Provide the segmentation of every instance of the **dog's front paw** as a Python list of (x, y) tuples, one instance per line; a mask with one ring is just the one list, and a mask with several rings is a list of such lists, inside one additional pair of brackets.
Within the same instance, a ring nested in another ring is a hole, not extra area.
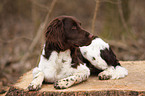
[(113, 79), (118, 79), (123, 78), (128, 75), (128, 72), (124, 67), (120, 66), (116, 66), (115, 68), (112, 66), (108, 68), (102, 72), (98, 74), (100, 80), (104, 80)]
[(31, 91), (36, 91), (40, 89), (41, 87), (41, 85), (40, 84), (36, 85), (38, 84), (34, 84), (30, 83), (28, 87), (28, 90)]
[(57, 81), (55, 82), (54, 83), (54, 88), (59, 89), (66, 89), (67, 87), (65, 83), (66, 82)]
[(112, 76), (111, 75), (107, 75), (102, 73), (98, 75), (99, 79), (102, 80), (109, 80)]
[(66, 79), (62, 79), (64, 80), (59, 80), (54, 83), (54, 88), (59, 89), (65, 89), (71, 86), (72, 84), (73, 83), (68, 81), (70, 80)]
[(76, 81), (74, 77), (75, 76), (71, 76), (71, 77), (59, 80), (55, 82), (54, 83), (54, 88), (59, 89), (65, 89), (73, 85)]

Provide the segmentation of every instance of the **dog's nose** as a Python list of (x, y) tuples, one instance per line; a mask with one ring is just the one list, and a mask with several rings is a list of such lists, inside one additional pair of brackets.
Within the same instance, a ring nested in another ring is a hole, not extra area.
[(93, 38), (94, 37), (91, 33), (89, 36), (89, 38)]

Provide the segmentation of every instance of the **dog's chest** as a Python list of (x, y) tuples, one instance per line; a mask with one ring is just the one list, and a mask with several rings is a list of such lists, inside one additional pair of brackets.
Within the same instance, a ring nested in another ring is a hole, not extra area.
[(49, 59), (47, 59), (42, 55), (45, 53), (43, 49), (43, 51), (40, 59), (39, 68), (43, 70), (47, 70), (54, 69), (54, 71), (57, 70), (57, 72), (63, 69), (64, 68), (70, 68), (71, 66), (72, 59), (70, 53), (71, 53), (70, 50), (68, 50), (60, 52), (52, 51), (50, 56)]
[[(64, 78), (69, 75), (75, 70), (73, 69), (72, 69), (71, 65), (72, 59), (70, 53), (71, 53), (70, 50), (68, 50), (60, 52), (52, 51), (50, 56), (49, 59), (46, 59), (43, 55), (42, 53), (40, 61), (39, 66), (39, 67), (43, 72), (45, 76), (45, 80), (49, 82), (55, 82), (53, 81), (58, 80)], [(45, 51), (41, 52), (44, 53), (44, 52)]]
[(59, 67), (62, 67), (67, 65), (71, 65), (72, 58), (71, 58), (70, 54), (70, 50), (65, 50), (67, 51), (60, 52), (57, 54), (56, 65), (57, 63)]

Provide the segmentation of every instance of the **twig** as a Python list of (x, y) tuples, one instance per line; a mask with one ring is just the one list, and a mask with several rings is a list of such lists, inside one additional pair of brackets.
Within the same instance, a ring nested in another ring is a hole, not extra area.
[(118, 4), (118, 2), (114, 2), (110, 0), (102, 0), (99, 2), (107, 2), (113, 4)]
[(21, 59), (20, 64), (22, 65), (27, 59), (32, 51), (36, 45), (42, 34), (42, 32), (44, 32), (46, 30), (48, 21), (51, 13), (55, 5), (57, 0), (53, 0), (51, 4), (50, 9), (48, 11), (47, 15), (46, 15), (44, 23), (41, 24), (34, 39), (33, 40), (28, 50)]
[(23, 56), (20, 61), (20, 64), (24, 63), (29, 56), (32, 50), (33, 50), (37, 43), (42, 34), (42, 31), (44, 27), (43, 26), (45, 25), (41, 24), (34, 39), (33, 40), (28, 50)]
[(0, 42), (5, 43), (10, 43), (20, 39), (25, 39), (32, 40), (32, 39), (25, 36), (20, 36), (22, 37), (15, 37), (14, 39), (8, 40), (4, 40), (0, 39)]
[(37, 0), (31, 0), (32, 3), (40, 7), (41, 8), (46, 9), (48, 12), (49, 8), (37, 2), (35, 1)]
[(91, 33), (94, 34), (95, 27), (95, 23), (98, 10), (99, 6), (99, 0), (96, 0), (96, 4), (94, 13), (92, 21), (92, 26), (91, 30), (92, 28)]
[[(115, 46), (115, 50), (116, 48), (119, 52), (120, 49), (124, 50), (121, 52), (125, 51), (124, 52), (128, 51), (128, 53), (130, 53), (134, 55), (138, 55), (140, 52), (142, 55), (142, 52), (137, 49), (139, 49), (141, 48), (137, 48), (137, 44), (136, 46), (135, 44), (136, 47), (132, 47), (132, 45), (130, 45), (130, 44), (118, 41), (109, 40), (105, 40), (110, 44), (108, 45)], [(127, 48), (130, 47), (130, 49)]]
[(121, 0), (118, 0), (118, 8), (121, 20), (122, 23), (124, 28), (125, 28), (126, 32), (129, 32), (127, 24), (124, 18), (122, 7), (122, 5), (120, 4), (122, 4)]
[(112, 46), (114, 46), (118, 48), (127, 49), (128, 47), (129, 46), (125, 43), (119, 41), (109, 40), (106, 39), (105, 41), (106, 41)]

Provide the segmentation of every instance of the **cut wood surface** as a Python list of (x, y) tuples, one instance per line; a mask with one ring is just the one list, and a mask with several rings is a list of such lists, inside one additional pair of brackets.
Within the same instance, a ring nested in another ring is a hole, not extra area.
[(121, 65), (126, 68), (127, 68), (128, 72), (129, 73), (127, 77), (121, 79), (115, 80), (99, 80), (97, 76), (92, 76), (86, 81), (71, 87), (67, 89), (58, 90), (53, 87), (53, 84), (43, 84), (41, 89), (38, 91), (28, 91), (27, 87), (32, 80), (32, 70), (26, 73), (22, 76), (20, 78), (17, 82), (17, 83), (10, 87), (10, 88), (6, 95), (8, 96), (25, 95), (29, 95), (33, 96), (40, 95), (54, 95), (56, 96), (71, 95), (75, 96), (80, 95), (86, 95), (95, 96), (99, 95), (101, 96), (105, 95), (114, 96), (128, 96), (126, 95), (135, 96), (145, 96), (145, 61), (120, 61)]

